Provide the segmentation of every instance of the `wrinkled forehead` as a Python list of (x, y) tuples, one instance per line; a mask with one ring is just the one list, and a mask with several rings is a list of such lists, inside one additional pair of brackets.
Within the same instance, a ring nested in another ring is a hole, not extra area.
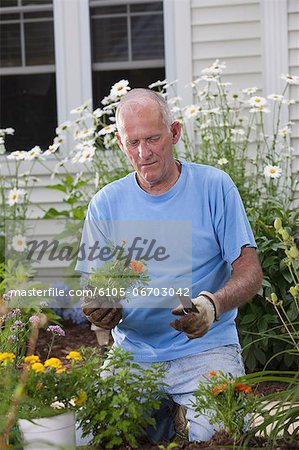
[(142, 119), (152, 121), (163, 121), (163, 116), (161, 108), (159, 104), (153, 100), (148, 98), (141, 98), (137, 100), (133, 99), (123, 103), (119, 108), (117, 116), (117, 125), (118, 129), (122, 128), (129, 122), (133, 120), (137, 121)]

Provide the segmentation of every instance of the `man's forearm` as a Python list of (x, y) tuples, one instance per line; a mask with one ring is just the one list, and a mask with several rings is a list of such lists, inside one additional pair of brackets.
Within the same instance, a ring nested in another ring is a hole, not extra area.
[(254, 248), (249, 248), (243, 247), (240, 257), (235, 260), (232, 266), (233, 266), (232, 276), (222, 289), (214, 293), (220, 315), (225, 312), (242, 305), (248, 301), (258, 292), (261, 287), (263, 275), (262, 271), (256, 251)]

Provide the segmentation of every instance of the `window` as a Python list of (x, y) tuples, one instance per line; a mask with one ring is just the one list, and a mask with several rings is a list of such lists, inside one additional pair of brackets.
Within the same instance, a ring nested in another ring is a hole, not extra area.
[(0, 0), (0, 68), (1, 109), (0, 128), (12, 127), (16, 130), (14, 136), (8, 136), (6, 142), (7, 151), (20, 150), (28, 150), (35, 145), (39, 145), (44, 148), (48, 147), (55, 135), (55, 130), (57, 119), (55, 69), (53, 10), (52, 0)]
[(152, 0), (148, 1), (94, 0), (90, 0), (91, 14), (91, 30), (93, 73), (93, 92), (94, 106), (97, 107), (101, 99), (108, 94), (112, 85), (121, 79), (128, 79), (131, 87), (146, 87), (152, 82), (165, 78), (164, 45), (163, 10), (163, 2)]

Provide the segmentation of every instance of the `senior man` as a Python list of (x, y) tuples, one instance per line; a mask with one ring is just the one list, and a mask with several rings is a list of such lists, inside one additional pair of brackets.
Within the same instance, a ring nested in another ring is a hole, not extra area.
[[(157, 268), (165, 266), (171, 275), (169, 285), (184, 279), (184, 261), (190, 257), (190, 293), (192, 304), (187, 315), (175, 296), (168, 304), (162, 296), (155, 297), (154, 302), (141, 306), (133, 300), (133, 304), (123, 302), (117, 306), (98, 296), (98, 307), (89, 306), (87, 302), (83, 309), (88, 319), (97, 326), (107, 329), (112, 329), (115, 345), (133, 352), (134, 358), (143, 368), (154, 362), (164, 363), (166, 391), (174, 402), (185, 407), (189, 428), (189, 441), (205, 441), (211, 438), (215, 430), (205, 415), (197, 417), (191, 404), (191, 400), (201, 378), (208, 375), (211, 370), (229, 372), (236, 376), (244, 374), (244, 370), (235, 322), (238, 307), (244, 304), (254, 296), (261, 287), (262, 273), (256, 252), (255, 243), (237, 188), (226, 173), (216, 168), (175, 159), (173, 153), (173, 146), (180, 140), (181, 128), (179, 121), (173, 121), (166, 100), (159, 94), (147, 89), (133, 89), (123, 97), (117, 108), (116, 117), (118, 144), (136, 170), (127, 176), (106, 186), (97, 193), (90, 203), (83, 233), (82, 241), (91, 245), (95, 240), (115, 242), (113, 223), (138, 223), (138, 233), (142, 236), (142, 224), (155, 228), (154, 224), (159, 224), (160, 236), (167, 240), (176, 224), (183, 220), (190, 225), (190, 248), (187, 252), (186, 232), (179, 231), (164, 259), (149, 262), (148, 267), (150, 279), (166, 281)], [(172, 438), (174, 431), (172, 417), (164, 412), (157, 417), (157, 430), (152, 434), (156, 441), (164, 437)], [(77, 270), (90, 274), (95, 263), (86, 260), (77, 262)], [(170, 262), (172, 254), (177, 250), (179, 255)]]

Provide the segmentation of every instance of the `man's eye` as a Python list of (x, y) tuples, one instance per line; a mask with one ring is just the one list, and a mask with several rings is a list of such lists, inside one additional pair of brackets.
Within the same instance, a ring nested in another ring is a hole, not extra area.
[(154, 136), (152, 137), (151, 137), (147, 140), (151, 143), (153, 143), (158, 142), (160, 137), (158, 136)]
[(137, 146), (138, 145), (138, 141), (136, 140), (132, 141), (129, 141), (129, 145), (133, 147)]

